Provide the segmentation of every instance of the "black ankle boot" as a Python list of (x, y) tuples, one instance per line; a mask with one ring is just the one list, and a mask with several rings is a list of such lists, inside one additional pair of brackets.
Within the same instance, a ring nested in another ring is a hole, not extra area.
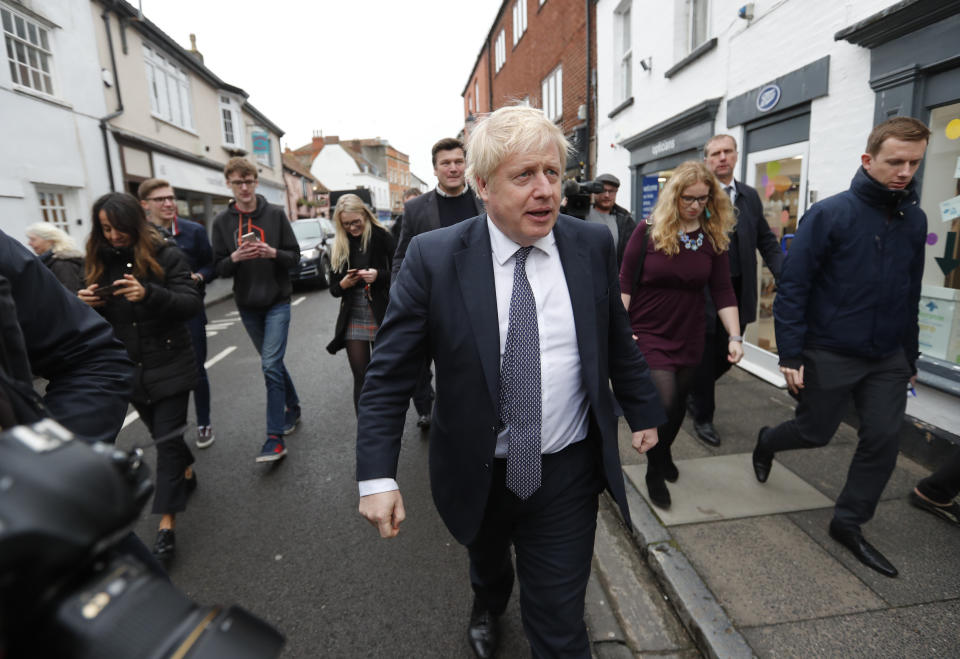
[(646, 475), (646, 484), (651, 502), (658, 507), (664, 509), (668, 509), (671, 505), (671, 497), (661, 472), (651, 470), (649, 466)]

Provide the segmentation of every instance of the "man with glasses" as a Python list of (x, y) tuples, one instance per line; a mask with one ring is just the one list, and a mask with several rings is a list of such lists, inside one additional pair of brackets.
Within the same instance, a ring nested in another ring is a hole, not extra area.
[[(730, 235), (729, 258), (732, 284), (737, 298), (740, 323), (739, 335), (743, 337), (747, 324), (755, 320), (758, 300), (757, 275), (757, 249), (775, 278), (779, 278), (783, 256), (776, 238), (765, 219), (762, 204), (756, 189), (734, 179), (734, 170), (738, 160), (737, 143), (733, 136), (721, 134), (711, 138), (704, 147), (704, 159), (707, 166), (715, 175), (733, 202), (737, 216), (736, 228)], [(703, 355), (688, 402), (688, 407), (697, 437), (709, 446), (718, 447), (722, 441), (713, 423), (715, 404), (715, 382), (733, 366), (727, 359), (728, 334), (717, 316), (715, 307), (708, 291), (707, 300), (707, 333)]]
[(616, 198), (620, 183), (619, 179), (613, 175), (605, 173), (598, 176), (595, 180), (603, 186), (603, 192), (595, 195), (593, 204), (586, 217), (586, 221), (602, 224), (609, 228), (616, 244), (618, 267), (622, 262), (625, 248), (636, 225), (635, 221), (627, 210), (616, 204)]
[[(156, 177), (142, 181), (138, 189), (139, 200), (149, 220), (173, 238), (188, 260), (193, 278), (203, 292), (205, 284), (215, 278), (212, 248), (204, 225), (177, 217), (176, 198), (172, 187), (168, 181)], [(197, 426), (196, 446), (202, 449), (211, 446), (215, 439), (210, 417), (210, 385), (204, 364), (207, 355), (206, 318), (205, 311), (202, 306), (200, 311), (188, 324), (199, 372), (198, 385), (193, 391)]]
[(293, 432), (300, 420), (301, 412), (298, 395), (283, 361), (285, 353), (290, 319), (290, 297), (293, 290), (288, 270), (299, 263), (300, 251), (295, 235), (282, 207), (267, 202), (265, 198), (255, 193), (259, 176), (255, 166), (241, 156), (229, 159), (224, 169), (226, 180), (234, 195), (234, 200), (214, 221), (213, 247), (217, 274), (224, 277), (233, 277), (234, 298), (244, 326), (260, 356), (267, 390), (267, 436), (256, 462), (273, 462), (287, 455), (283, 437)]

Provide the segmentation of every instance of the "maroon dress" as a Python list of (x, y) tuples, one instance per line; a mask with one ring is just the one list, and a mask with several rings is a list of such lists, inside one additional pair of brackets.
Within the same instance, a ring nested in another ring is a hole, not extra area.
[[(642, 276), (635, 289), (631, 290), (644, 232), (651, 230), (647, 222), (641, 222), (631, 236), (626, 247), (620, 273), (621, 292), (632, 294), (628, 314), (639, 346), (651, 369), (674, 371), (683, 367), (695, 367), (700, 362), (704, 347), (706, 325), (704, 288), (708, 285), (717, 309), (736, 306), (737, 302), (730, 278), (728, 252), (717, 254), (705, 233), (702, 247), (695, 251), (688, 249), (681, 243), (678, 255), (669, 256), (655, 249), (652, 234), (648, 241)], [(686, 235), (695, 242), (699, 230)]]

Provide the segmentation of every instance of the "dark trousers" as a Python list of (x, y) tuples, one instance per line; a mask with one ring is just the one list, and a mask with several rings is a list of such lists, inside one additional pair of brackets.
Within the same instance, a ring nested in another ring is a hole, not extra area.
[[(715, 327), (709, 328), (706, 336), (703, 356), (697, 368), (689, 399), (691, 411), (696, 423), (712, 423), (715, 410), (715, 382), (731, 368), (732, 364), (728, 360), (728, 350), (729, 336), (718, 316), (715, 320)], [(746, 326), (741, 324), (740, 335), (743, 336)]]
[(427, 356), (422, 366), (413, 395), (414, 404), (418, 415), (422, 415), (431, 416), (433, 407), (434, 393), (432, 385), (431, 358)]
[(590, 657), (589, 641), (583, 616), (586, 588), (591, 569), (599, 494), (604, 486), (596, 440), (588, 438), (557, 453), (542, 456), (542, 486), (526, 501), (521, 501), (505, 487), (506, 459), (494, 460), (493, 482), (483, 523), (475, 541), (468, 547), (472, 588), (478, 600), (497, 616), (505, 610), (512, 589), (514, 574), (510, 558), (510, 545), (513, 544), (520, 587), (520, 601), (523, 626), (534, 657)]
[(899, 450), (899, 433), (906, 405), (906, 384), (912, 374), (902, 350), (881, 360), (872, 360), (816, 349), (804, 350), (804, 384), (794, 418), (771, 429), (763, 436), (767, 450), (778, 451), (801, 448), (814, 448), (828, 444), (842, 420), (852, 397), (860, 421), (857, 448), (849, 468), (846, 483), (836, 502), (834, 520), (838, 525), (856, 530), (873, 517), (876, 506), (894, 468)]
[(956, 449), (949, 459), (936, 471), (928, 477), (920, 481), (917, 485), (917, 489), (926, 497), (938, 503), (949, 503), (960, 494), (960, 449)]
[(195, 316), (187, 323), (190, 333), (198, 367), (198, 381), (193, 393), (197, 426), (210, 426), (210, 401), (211, 397), (208, 376), (204, 366), (207, 356), (207, 339), (205, 327), (206, 319), (204, 312)]
[(189, 392), (183, 392), (173, 396), (159, 400), (149, 404), (134, 402), (134, 406), (149, 430), (152, 437), (156, 443), (157, 457), (157, 471), (155, 481), (156, 486), (152, 510), (153, 514), (175, 514), (185, 510), (188, 494), (184, 474), (187, 467), (194, 463), (194, 458), (183, 437), (183, 432), (186, 425)]

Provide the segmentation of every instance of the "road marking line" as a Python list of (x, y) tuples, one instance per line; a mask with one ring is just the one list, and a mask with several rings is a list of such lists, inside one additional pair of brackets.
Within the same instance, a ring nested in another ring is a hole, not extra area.
[(235, 310), (231, 311), (226, 313), (227, 316), (235, 316), (239, 315), (239, 311)]
[(225, 322), (207, 323), (206, 327), (208, 331), (218, 331), (230, 328), (234, 323), (234, 321), (229, 321)]
[(306, 298), (304, 295), (291, 303), (291, 306), (296, 306), (305, 300)]
[[(204, 367), (209, 368), (211, 367), (219, 361), (227, 356), (238, 348), (235, 346), (230, 346), (225, 349), (212, 358), (205, 362)], [(122, 425), (121, 430), (140, 418), (138, 412), (134, 411), (126, 416)]]

